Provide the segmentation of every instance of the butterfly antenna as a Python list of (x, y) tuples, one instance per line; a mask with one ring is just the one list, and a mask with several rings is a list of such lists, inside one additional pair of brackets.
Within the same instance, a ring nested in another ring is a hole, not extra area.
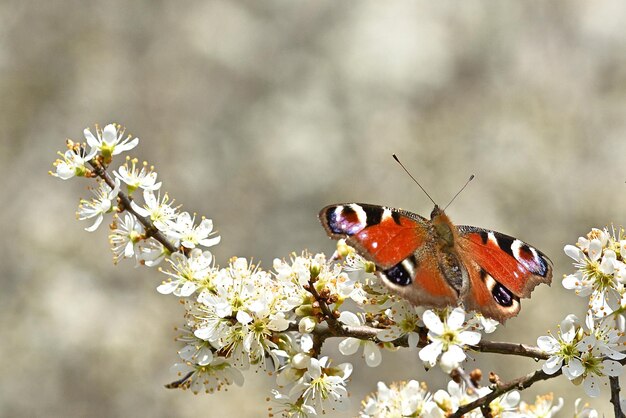
[(411, 174), (407, 169), (400, 161), (396, 154), (392, 154), (392, 155), (394, 159), (403, 169), (409, 176), (420, 188), (427, 196), (436, 207), (437, 205), (430, 195), (427, 192), (421, 185)]
[(445, 206), (444, 210), (444, 212), (456, 198), (467, 186), (474, 178), (475, 177), (474, 174), (472, 174), (461, 189), (456, 193), (449, 203)]

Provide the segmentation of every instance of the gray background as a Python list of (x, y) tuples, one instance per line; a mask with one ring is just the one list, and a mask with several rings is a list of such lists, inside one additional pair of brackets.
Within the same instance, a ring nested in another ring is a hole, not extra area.
[[(212, 217), (223, 241), (213, 252), (222, 265), (233, 255), (252, 257), (268, 268), (275, 258), (305, 249), (330, 253), (333, 247), (315, 218), (320, 207), (334, 202), (361, 201), (405, 208), (427, 216), (433, 205), (390, 158), (396, 152), (438, 203), (445, 204), (472, 172), (478, 177), (447, 212), (455, 222), (486, 227), (517, 236), (545, 251), (555, 263), (555, 284), (538, 288), (517, 317), (489, 338), (532, 344), (568, 312), (584, 315), (585, 302), (564, 291), (559, 278), (574, 270), (561, 249), (594, 226), (623, 222), (626, 199), (626, 36), (626, 4), (621, 2), (442, 2), (150, 1), (1, 1), (0, 7), (0, 173), (3, 180), (0, 315), (1, 416), (265, 416), (270, 376), (248, 373), (245, 386), (207, 397), (162, 388), (173, 377), (167, 369), (177, 359), (173, 327), (181, 323), (182, 306), (154, 290), (163, 278), (157, 271), (133, 267), (132, 261), (112, 266), (105, 226), (90, 236), (73, 217), (79, 196), (88, 197), (87, 181), (61, 182), (45, 174), (67, 137), (81, 141), (83, 127), (117, 121), (142, 140), (131, 154), (155, 164), (164, 188), (190, 211)], [(378, 380), (426, 379), (434, 392), (445, 383), (440, 371), (425, 372), (414, 352), (385, 353), (383, 366), (368, 370), (356, 356), (346, 359), (357, 364), (350, 388), (355, 409)], [(474, 364), (507, 380), (540, 367), (533, 360), (476, 354)], [(535, 394), (555, 391), (565, 396), (568, 411), (582, 391), (561, 377), (523, 392), (523, 398), (532, 402)], [(609, 415), (608, 386), (602, 397), (591, 404)], [(334, 341), (326, 351), (342, 362)]]

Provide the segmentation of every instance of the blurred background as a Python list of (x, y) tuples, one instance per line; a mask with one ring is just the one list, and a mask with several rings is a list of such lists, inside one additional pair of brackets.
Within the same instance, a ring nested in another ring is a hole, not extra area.
[[(89, 235), (73, 217), (79, 197), (89, 197), (85, 179), (64, 183), (46, 174), (66, 138), (82, 141), (82, 128), (117, 121), (142, 140), (132, 154), (155, 165), (164, 189), (188, 210), (212, 218), (223, 239), (213, 251), (219, 264), (233, 255), (251, 257), (270, 268), (273, 259), (306, 249), (330, 253), (334, 246), (317, 222), (318, 209), (333, 202), (359, 201), (401, 207), (428, 216), (433, 205), (390, 158), (395, 152), (439, 204), (446, 204), (472, 172), (477, 178), (447, 211), (454, 222), (490, 228), (520, 237), (550, 255), (555, 265), (554, 285), (537, 287), (532, 299), (523, 301), (521, 314), (488, 338), (533, 344), (568, 313), (584, 314), (586, 302), (561, 288), (560, 278), (574, 270), (562, 249), (592, 227), (624, 223), (626, 202), (626, 3), (609, 1), (530, 2), (426, 1), (360, 2), (242, 1), (34, 1), (5, 0), (0, 3), (0, 169), (3, 180), (0, 315), (1, 416), (165, 416), (265, 417), (271, 377), (248, 372), (245, 386), (214, 395), (198, 396), (162, 387), (175, 377), (168, 369), (177, 359), (174, 327), (181, 324), (183, 308), (175, 300), (154, 291), (163, 278), (157, 271), (133, 267), (132, 261), (113, 266), (104, 227)], [(381, 380), (426, 379), (434, 392), (447, 382), (437, 368), (426, 373), (414, 351), (385, 352), (383, 366), (369, 370), (358, 357), (341, 357), (335, 340), (325, 348), (338, 362), (351, 361), (357, 365), (350, 387), (355, 415), (361, 399)], [(478, 354), (467, 365), (495, 371), (506, 381), (541, 367), (530, 359)], [(585, 394), (562, 377), (535, 385), (521, 395), (528, 402), (547, 391), (566, 398), (561, 416), (571, 416), (575, 399)], [(588, 400), (602, 414), (612, 415), (606, 385), (601, 398)]]

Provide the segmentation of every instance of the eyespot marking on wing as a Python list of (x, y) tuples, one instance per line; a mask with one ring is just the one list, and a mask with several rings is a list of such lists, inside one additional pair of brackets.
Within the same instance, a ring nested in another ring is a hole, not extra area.
[(519, 305), (519, 298), (513, 294), (510, 290), (495, 280), (492, 276), (488, 274), (485, 270), (481, 269), (481, 277), (496, 303), (501, 306), (508, 309), (516, 309)]
[(407, 286), (411, 284), (413, 280), (413, 276), (416, 267), (414, 263), (408, 258), (386, 270), (382, 271), (382, 274), (386, 280), (390, 281), (393, 284), (400, 286)]

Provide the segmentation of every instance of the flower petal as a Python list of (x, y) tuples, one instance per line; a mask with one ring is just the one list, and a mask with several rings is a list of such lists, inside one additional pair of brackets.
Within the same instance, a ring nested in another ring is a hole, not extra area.
[(421, 349), (418, 354), (420, 359), (425, 362), (429, 364), (431, 367), (435, 365), (437, 361), (437, 358), (442, 351), (443, 345), (441, 341), (434, 341)]
[(588, 375), (583, 382), (583, 386), (586, 394), (591, 397), (595, 397), (599, 396), (600, 392), (600, 386), (597, 377), (594, 375)]
[(542, 366), (542, 370), (546, 373), (550, 375), (554, 374), (555, 373), (561, 368), (563, 359), (560, 357), (555, 355), (548, 358), (544, 364)]
[(559, 347), (558, 341), (554, 337), (550, 336), (541, 336), (537, 338), (537, 346), (542, 350), (549, 354), (553, 354), (558, 351)]
[(366, 341), (364, 347), (364, 353), (366, 364), (370, 367), (377, 367), (382, 361), (382, 356), (381, 352), (379, 348), (375, 343), (371, 341)]
[(465, 319), (465, 313), (463, 309), (457, 306), (450, 314), (447, 320), (447, 324), (449, 328), (455, 330), (461, 328)]
[(339, 351), (344, 355), (351, 355), (357, 352), (360, 346), (360, 340), (352, 337), (348, 337), (343, 340), (339, 343)]
[(463, 344), (468, 345), (474, 345), (478, 344), (481, 339), (481, 335), (479, 332), (471, 331), (464, 331), (460, 333), (459, 334), (459, 339)]
[(442, 322), (435, 312), (431, 310), (426, 310), (423, 315), (423, 321), (426, 327), (436, 335), (441, 335), (444, 331), (444, 327)]

